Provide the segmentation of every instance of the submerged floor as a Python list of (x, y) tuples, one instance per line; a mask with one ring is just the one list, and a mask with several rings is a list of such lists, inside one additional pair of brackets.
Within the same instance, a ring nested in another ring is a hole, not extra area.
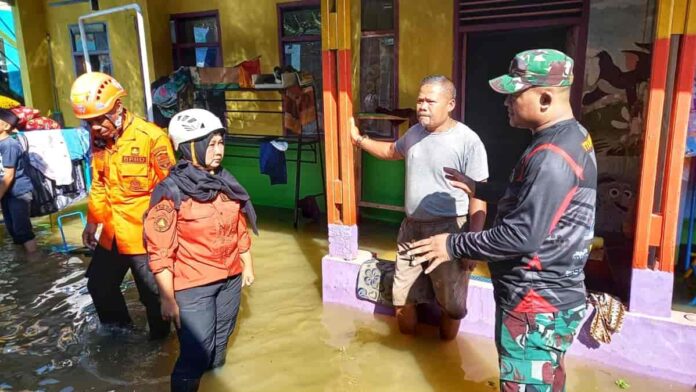
[[(471, 336), (460, 336), (455, 342), (441, 343), (433, 329), (425, 328), (421, 337), (413, 338), (399, 335), (393, 318), (357, 312), (344, 307), (321, 304), (321, 258), (327, 251), (325, 225), (306, 223), (298, 231), (292, 230), (291, 215), (288, 211), (264, 209), (259, 210), (261, 237), (255, 238), (253, 248), (257, 277), (256, 283), (244, 292), (238, 328), (232, 338), (226, 367), (204, 376), (201, 391), (497, 391), (496, 353), (492, 341)], [(78, 255), (78, 259), (55, 255), (29, 261), (4, 236), (0, 248), (0, 390), (94, 391), (168, 391), (168, 374), (177, 355), (177, 345), (174, 337), (163, 343), (148, 343), (143, 330), (126, 334), (99, 330), (85, 285), (84, 270), (90, 258)], [(616, 381), (623, 380), (630, 384), (630, 391), (693, 391), (692, 386), (677, 385), (614, 369), (599, 367), (570, 358), (568, 391), (619, 391)], [(393, 258), (393, 242), (397, 228), (393, 225), (370, 223), (361, 226), (361, 247), (376, 252), (383, 258)], [(131, 282), (123, 285), (136, 323), (144, 326), (144, 313)], [(39, 230), (41, 241), (47, 247), (58, 242), (61, 237), (45, 224)], [(78, 243), (80, 229), (78, 223), (69, 224), (68, 241)]]

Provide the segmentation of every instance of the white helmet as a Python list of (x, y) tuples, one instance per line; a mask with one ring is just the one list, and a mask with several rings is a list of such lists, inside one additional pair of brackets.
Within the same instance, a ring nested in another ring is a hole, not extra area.
[(185, 110), (175, 114), (170, 122), (168, 130), (174, 149), (177, 150), (180, 143), (182, 143), (201, 138), (224, 128), (222, 123), (218, 117), (209, 111), (202, 109), (195, 108)]

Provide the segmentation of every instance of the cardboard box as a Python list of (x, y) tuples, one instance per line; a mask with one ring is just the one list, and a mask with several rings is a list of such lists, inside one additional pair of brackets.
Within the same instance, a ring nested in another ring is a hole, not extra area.
[(239, 82), (239, 67), (204, 67), (202, 68), (197, 68), (200, 84), (230, 84)]

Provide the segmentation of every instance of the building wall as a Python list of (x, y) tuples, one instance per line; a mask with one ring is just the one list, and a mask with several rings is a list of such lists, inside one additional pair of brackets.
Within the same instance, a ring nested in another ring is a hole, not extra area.
[[(24, 88), (31, 91), (31, 98), (26, 103), (46, 113), (54, 109), (51, 77), (48, 65), (49, 59), (47, 33), (51, 36), (52, 61), (55, 71), (55, 83), (60, 109), (68, 126), (76, 126), (78, 122), (72, 113), (69, 101), (70, 88), (76, 76), (71, 44), (70, 25), (76, 25), (79, 16), (92, 12), (88, 3), (80, 3), (56, 7), (48, 6), (48, 0), (31, 2), (17, 2), (19, 12), (25, 51), (24, 61), (29, 61), (28, 72), (23, 72), (23, 78), (27, 80)], [(122, 83), (129, 93), (124, 100), (125, 105), (138, 114), (144, 115), (144, 99), (141, 68), (139, 58), (137, 32), (134, 12), (130, 11), (88, 20), (87, 22), (106, 22), (114, 77)], [(104, 9), (133, 3), (133, 0), (102, 0), (99, 5)], [(147, 0), (136, 1), (144, 11), (146, 41), (150, 42), (147, 21)], [(153, 57), (149, 46), (150, 75), (154, 75), (152, 61)]]
[(8, 75), (9, 87), (13, 93), (19, 96), (23, 96), (22, 84), (21, 81), (19, 53), (17, 49), (17, 41), (16, 30), (12, 9), (10, 6), (0, 3), (0, 19), (3, 23), (0, 26), (0, 34), (4, 42), (4, 56), (6, 60), (6, 66)]
[[(441, 74), (451, 78), (455, 51), (453, 45), (453, 21), (454, 5), (453, 0), (444, 0), (429, 2), (426, 7), (423, 2), (418, 0), (399, 0), (399, 49), (398, 104), (400, 108), (414, 108), (420, 82), (426, 75)], [(404, 200), (405, 173), (403, 161), (380, 161), (363, 152), (362, 157), (363, 176), (362, 189), (362, 200), (383, 204), (403, 206)], [(402, 218), (404, 214), (385, 210), (363, 209), (363, 216), (396, 222)], [(354, 85), (358, 87), (359, 77), (354, 77)], [(360, 64), (357, 59), (354, 64)]]
[[(587, 66), (583, 121), (595, 138), (602, 176), (600, 192), (622, 195), (618, 203), (601, 203), (600, 210), (608, 230), (621, 234), (630, 218), (635, 199), (642, 126), (641, 119), (645, 96), (646, 76), (649, 72), (649, 47), (652, 37), (653, 0), (601, 0), (591, 2)], [(139, 0), (145, 15), (151, 80), (168, 75), (172, 70), (172, 62), (169, 20), (171, 14), (219, 10), (223, 60), (225, 67), (261, 55), (262, 72), (269, 72), (279, 63), (277, 9), (278, 0), (235, 1), (203, 0), (195, 2), (183, 0)], [(69, 125), (76, 125), (68, 103), (69, 88), (75, 76), (68, 25), (76, 22), (78, 16), (89, 12), (88, 4), (77, 4), (59, 7), (46, 7), (47, 0), (39, 2), (19, 2), (20, 41), (27, 48), (25, 80), (28, 102), (45, 112), (52, 107), (52, 100), (45, 35), (51, 33), (57, 88), (62, 111)], [(414, 107), (419, 82), (425, 75), (437, 73), (452, 77), (453, 48), (453, 0), (433, 1), (426, 7), (419, 0), (399, 0), (399, 51), (398, 101), (401, 108)], [(114, 76), (127, 86), (130, 94), (125, 103), (138, 113), (143, 114), (142, 86), (136, 53), (137, 43), (133, 17), (131, 12), (102, 19), (108, 26)], [(404, 162), (384, 162), (363, 155), (363, 200), (394, 205), (403, 205)], [(252, 194), (263, 200), (262, 204), (289, 206), (292, 200), (292, 187), (271, 187), (258, 177), (258, 162), (244, 158), (225, 161), (237, 176), (245, 178)], [(353, 2), (354, 101), (357, 106), (359, 75), (360, 1)], [(321, 188), (318, 165), (308, 165), (310, 192)], [(397, 220), (403, 215), (384, 211), (364, 210), (366, 216)], [(104, 8), (130, 3), (130, 0), (102, 0), (99, 5)], [(633, 87), (622, 82), (627, 79), (635, 80)], [(616, 26), (635, 26), (633, 29), (621, 29)], [(295, 178), (291, 169), (288, 177)]]
[(29, 1), (27, 2), (17, 2), (13, 14), (17, 31), (17, 39), (18, 47), (24, 49), (20, 51), (20, 63), (22, 84), (24, 88), (25, 104), (47, 110), (51, 107), (53, 98), (50, 86), (50, 77), (48, 65), (48, 50), (46, 38), (47, 29), (44, 21), (46, 12), (43, 1)]

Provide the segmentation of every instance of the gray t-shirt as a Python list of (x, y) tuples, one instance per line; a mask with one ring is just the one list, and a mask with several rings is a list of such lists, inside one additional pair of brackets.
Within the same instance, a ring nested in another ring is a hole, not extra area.
[(487, 155), (483, 144), (477, 134), (464, 124), (457, 122), (454, 127), (444, 132), (430, 133), (419, 124), (412, 127), (396, 142), (396, 149), (406, 160), (406, 174), (405, 209), (408, 217), (425, 220), (442, 217), (464, 216), (468, 214), (469, 199), (465, 192), (455, 188), (446, 180), (443, 167), (451, 167), (457, 169), (476, 181), (487, 180), (488, 174)]

